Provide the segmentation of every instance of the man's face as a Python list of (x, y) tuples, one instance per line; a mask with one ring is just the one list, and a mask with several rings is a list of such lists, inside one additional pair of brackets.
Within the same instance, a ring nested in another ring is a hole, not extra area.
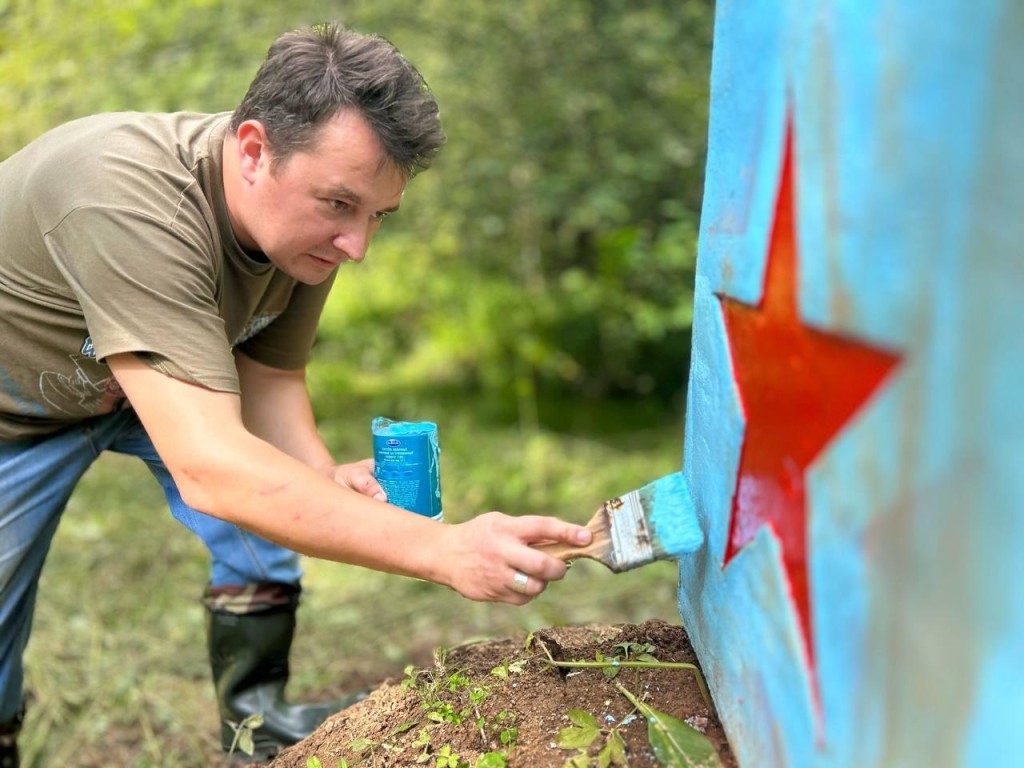
[[(323, 126), (312, 151), (295, 153), (271, 170), (272, 152), (264, 141), (259, 153), (247, 148), (246, 124), (240, 127), (238, 135), (245, 159), (248, 187), (242, 218), (232, 222), (242, 246), (261, 250), (274, 265), (293, 278), (307, 284), (321, 283), (335, 268), (346, 260), (361, 261), (384, 216), (398, 209), (406, 183), (405, 175), (388, 163), (379, 142), (364, 118), (354, 111), (341, 112)], [(247, 129), (262, 132), (257, 123)]]

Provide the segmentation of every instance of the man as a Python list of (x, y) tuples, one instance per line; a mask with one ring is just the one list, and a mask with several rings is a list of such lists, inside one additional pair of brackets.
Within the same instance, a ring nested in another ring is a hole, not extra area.
[(299, 553), (446, 584), (467, 598), (524, 604), (565, 573), (565, 564), (527, 546), (541, 540), (587, 543), (587, 529), (546, 517), (511, 517), (492, 511), (460, 525), (445, 525), (388, 505), (367, 461), (337, 464), (316, 432), (303, 373), (320, 312), (339, 265), (361, 261), (383, 218), (398, 209), (408, 180), (428, 165), (444, 141), (436, 103), (417, 71), (387, 42), (330, 25), (287, 33), (274, 42), (242, 103), (233, 114), (111, 114), (85, 118), (55, 129), (0, 164), (0, 745), (0, 765), (17, 765), (16, 736), (23, 709), (23, 661), (42, 563), (66, 502), (80, 476), (104, 449), (139, 456), (161, 483), (174, 516), (201, 537), (212, 557), (207, 594), (209, 650), (226, 748), (232, 743), (232, 724), (258, 711), (266, 720), (255, 736), (259, 760), (304, 737), (345, 701), (326, 705), (289, 704), (283, 698), (300, 584)]

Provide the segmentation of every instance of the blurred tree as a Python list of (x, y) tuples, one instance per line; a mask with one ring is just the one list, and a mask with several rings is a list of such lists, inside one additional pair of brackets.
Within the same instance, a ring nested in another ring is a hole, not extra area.
[(213, 111), (231, 109), (241, 96), (273, 36), (287, 28), (331, 18), (389, 37), (424, 72), (440, 100), (449, 141), (432, 171), (411, 185), (401, 215), (390, 220), (359, 280), (341, 280), (323, 327), (324, 352), (347, 367), (349, 383), (413, 382), (516, 392), (526, 406), (540, 394), (672, 396), (684, 389), (707, 113), (707, 88), (713, 8), (712, 0), (522, 0), (514, 4), (470, 0), (378, 0), (372, 4), (297, 0), (285, 4), (211, 0), (0, 0), (0, 157), (52, 125), (91, 112), (120, 109)]
[[(525, 0), (515, 4), (449, 0), (424, 0), (414, 6), (394, 0), (373, 5), (379, 21), (402, 19), (394, 35), (427, 37), (437, 47), (421, 60), (442, 105), (450, 140), (428, 180), (429, 193), (416, 189), (415, 236), (396, 258), (406, 266), (429, 248), (432, 267), (447, 277), (439, 281), (415, 270), (418, 283), (405, 309), (414, 326), (402, 339), (409, 373), (504, 388), (512, 378), (521, 394), (558, 391), (597, 396), (616, 394), (671, 396), (684, 388), (707, 117), (707, 87), (713, 8), (708, 0)], [(346, 318), (354, 322), (369, 309), (364, 305)], [(394, 299), (394, 291), (381, 287), (381, 294)]]

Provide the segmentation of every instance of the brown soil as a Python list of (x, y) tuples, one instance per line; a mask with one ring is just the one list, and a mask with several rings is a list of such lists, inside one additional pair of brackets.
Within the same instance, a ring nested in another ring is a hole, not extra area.
[[(656, 710), (685, 721), (703, 731), (717, 749), (724, 768), (736, 768), (718, 717), (704, 702), (692, 669), (622, 669), (612, 680), (600, 669), (566, 669), (547, 664), (544, 647), (556, 661), (593, 661), (598, 653), (607, 658), (622, 654), (622, 642), (655, 646), (651, 654), (659, 661), (698, 663), (684, 629), (656, 619), (639, 625), (560, 627), (534, 632), (528, 648), (526, 635), (453, 648), (429, 670), (418, 671), (416, 688), (403, 687), (400, 680), (387, 680), (363, 701), (335, 715), (306, 740), (281, 753), (264, 768), (307, 768), (309, 758), (316, 756), (325, 768), (336, 768), (343, 757), (349, 766), (437, 766), (438, 757), (453, 752), (472, 767), (481, 753), (506, 751), (508, 768), (560, 767), (581, 752), (556, 746), (560, 731), (572, 725), (566, 713), (576, 708), (592, 714), (603, 730), (588, 751), (595, 756), (613, 728), (622, 736), (629, 768), (648, 768), (658, 765), (648, 742), (646, 722), (616, 687), (619, 683)], [(500, 741), (500, 732), (512, 722), (517, 730), (513, 748), (507, 751)], [(441, 722), (446, 703), (455, 712), (468, 712), (461, 723)], [(481, 686), (489, 690), (474, 712), (468, 692)], [(432, 711), (423, 706), (428, 701), (438, 702)], [(507, 671), (507, 677), (493, 672), (497, 667)], [(482, 717), (484, 734), (476, 724)]]

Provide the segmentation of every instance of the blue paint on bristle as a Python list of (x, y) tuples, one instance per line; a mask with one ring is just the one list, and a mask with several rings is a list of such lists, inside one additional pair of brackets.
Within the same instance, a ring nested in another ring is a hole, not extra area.
[(704, 535), (701, 529), (694, 504), (685, 478), (680, 471), (659, 479), (650, 485), (650, 501), (645, 503), (647, 519), (652, 534), (654, 551), (656, 559), (677, 557), (697, 550), (704, 544)]

